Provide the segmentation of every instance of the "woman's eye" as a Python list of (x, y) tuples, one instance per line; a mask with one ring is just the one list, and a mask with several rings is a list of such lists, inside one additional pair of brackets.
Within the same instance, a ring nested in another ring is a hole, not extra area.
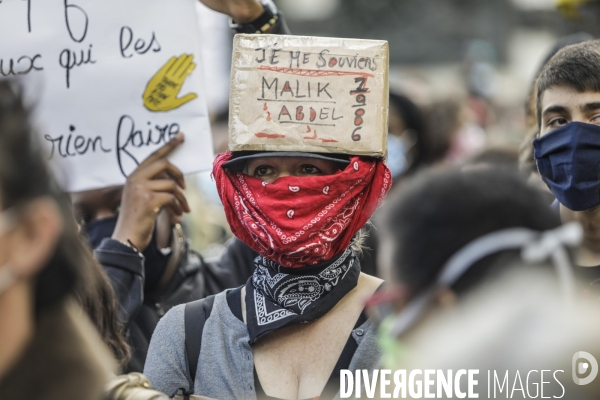
[(257, 177), (261, 176), (265, 176), (270, 174), (273, 172), (273, 168), (269, 166), (265, 165), (260, 165), (262, 166), (259, 166), (254, 169), (253, 176)]
[(317, 167), (313, 165), (307, 164), (309, 165), (302, 165), (301, 168), (301, 172), (302, 174), (313, 175), (320, 174), (322, 171)]
[(591, 120), (591, 122), (596, 123), (600, 123), (600, 115), (598, 115), (594, 116)]
[(556, 118), (549, 121), (548, 124), (549, 127), (557, 127), (562, 126), (568, 123), (568, 122), (565, 118), (559, 117), (560, 118)]

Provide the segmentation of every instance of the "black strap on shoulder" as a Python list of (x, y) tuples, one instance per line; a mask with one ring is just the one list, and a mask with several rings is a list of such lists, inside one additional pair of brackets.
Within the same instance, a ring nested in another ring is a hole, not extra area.
[(194, 390), (194, 384), (201, 347), (203, 329), (206, 321), (209, 317), (213, 307), (215, 295), (212, 295), (205, 298), (188, 303), (185, 306), (184, 318), (185, 322), (185, 344), (188, 367), (190, 374), (190, 386), (187, 394), (193, 394)]

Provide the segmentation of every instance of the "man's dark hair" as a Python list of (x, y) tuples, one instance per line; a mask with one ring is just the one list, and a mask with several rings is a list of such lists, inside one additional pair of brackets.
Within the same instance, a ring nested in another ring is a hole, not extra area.
[(600, 92), (600, 40), (591, 40), (564, 47), (558, 51), (543, 68), (536, 82), (536, 115), (539, 129), (541, 125), (541, 98), (545, 91), (552, 87), (564, 85), (571, 87), (580, 92)]
[[(541, 192), (529, 186), (515, 170), (496, 167), (463, 171), (456, 169), (441, 171), (429, 171), (416, 175), (414, 179), (405, 183), (401, 190), (394, 192), (388, 200), (384, 214), (384, 234), (390, 235), (394, 244), (393, 265), (395, 277), (409, 288), (414, 296), (435, 282), (441, 270), (450, 257), (475, 239), (492, 232), (515, 227), (523, 227), (538, 231), (548, 230), (560, 226), (560, 218), (549, 206)], [(458, 292), (468, 289), (488, 274), (489, 266), (497, 265), (508, 257), (513, 261), (519, 255), (514, 251), (502, 251), (478, 261), (459, 280), (454, 288)]]

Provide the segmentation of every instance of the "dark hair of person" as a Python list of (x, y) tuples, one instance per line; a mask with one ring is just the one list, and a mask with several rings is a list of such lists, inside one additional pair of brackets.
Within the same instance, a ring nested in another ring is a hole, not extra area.
[[(490, 167), (462, 171), (457, 169), (439, 171), (431, 170), (417, 175), (411, 180), (406, 182), (403, 190), (395, 192), (388, 198), (382, 221), (384, 233), (394, 240), (393, 262), (395, 278), (405, 285), (415, 295), (435, 282), (441, 270), (450, 257), (474, 240), (489, 233), (515, 227), (523, 227), (538, 231), (548, 230), (560, 225), (560, 217), (549, 208), (542, 193), (528, 185), (514, 168)], [(455, 291), (465, 290), (481, 281), (495, 265), (507, 265), (506, 259), (517, 259), (518, 253), (514, 251), (500, 251), (477, 262), (457, 281)]]
[(600, 92), (600, 40), (591, 40), (567, 46), (558, 51), (543, 68), (536, 82), (536, 114), (538, 129), (541, 127), (541, 99), (544, 92), (552, 87), (564, 85), (573, 88), (579, 92)]
[[(61, 192), (51, 175), (42, 153), (40, 144), (31, 128), (29, 111), (24, 107), (20, 90), (14, 82), (0, 81), (0, 203), (4, 209), (13, 207), (18, 213), (20, 207), (37, 198), (46, 196), (54, 199), (59, 206), (64, 221), (69, 221), (70, 209), (61, 199)], [(84, 258), (85, 246), (80, 240), (75, 224), (65, 223), (54, 253), (45, 267), (40, 272), (36, 280), (35, 293), (35, 308), (37, 315), (46, 308), (57, 304), (73, 289), (78, 277), (77, 269)]]
[(454, 137), (462, 124), (461, 107), (461, 102), (455, 99), (446, 99), (442, 100), (437, 100), (430, 104), (425, 110), (427, 121), (426, 127), (428, 151), (428, 162), (431, 164), (441, 160), (447, 155)]
[(517, 169), (519, 164), (519, 154), (516, 150), (508, 148), (496, 147), (494, 148), (489, 148), (471, 158), (467, 163), (467, 165), (476, 165), (480, 164), (507, 167)]
[[(410, 132), (415, 141), (412, 153), (413, 158), (407, 170), (402, 176), (410, 175), (423, 167), (430, 165), (443, 158), (449, 147), (449, 140), (441, 140), (437, 131), (432, 131), (426, 122), (424, 112), (413, 102), (407, 97), (401, 94), (390, 92), (389, 96), (390, 112), (397, 112), (403, 123), (406, 131)], [(436, 126), (431, 127), (436, 129)]]
[(528, 127), (537, 125), (535, 122), (535, 115), (536, 111), (535, 102), (535, 87), (536, 81), (541, 72), (549, 61), (562, 49), (567, 46), (593, 40), (593, 36), (587, 33), (581, 32), (564, 36), (557, 39), (552, 48), (545, 55), (537, 70), (534, 78), (531, 84), (525, 107), (526, 115), (528, 119)]
[(118, 315), (119, 307), (114, 291), (108, 278), (101, 266), (94, 257), (90, 249), (86, 248), (84, 254), (85, 259), (83, 265), (81, 265), (81, 278), (75, 288), (74, 296), (83, 309), (90, 318), (93, 324), (99, 332), (104, 343), (112, 350), (113, 354), (123, 370), (125, 368), (131, 356), (131, 349), (125, 338), (124, 327), (120, 324)]
[(530, 173), (537, 173), (537, 168), (533, 153), (532, 141), (536, 138), (539, 133), (538, 119), (536, 116), (536, 81), (546, 64), (563, 48), (567, 46), (595, 39), (589, 34), (581, 32), (570, 35), (564, 36), (558, 39), (552, 48), (545, 56), (537, 71), (534, 79), (531, 84), (526, 101), (525, 106), (526, 125), (527, 129), (524, 140), (519, 149), (519, 161), (521, 170)]
[(107, 278), (93, 257), (91, 251), (78, 233), (77, 225), (73, 217), (69, 201), (55, 181), (43, 156), (40, 144), (30, 125), (30, 114), (24, 105), (19, 87), (6, 81), (0, 81), (0, 204), (6, 209), (13, 207), (17, 212), (30, 201), (43, 197), (49, 197), (55, 200), (61, 212), (63, 223), (63, 230), (53, 255), (37, 277), (34, 296), (36, 315), (57, 304), (68, 295), (73, 295), (87, 313), (106, 344), (110, 347), (118, 360), (124, 365), (128, 360), (130, 353), (129, 347), (123, 337), (118, 322), (118, 310), (114, 293)]

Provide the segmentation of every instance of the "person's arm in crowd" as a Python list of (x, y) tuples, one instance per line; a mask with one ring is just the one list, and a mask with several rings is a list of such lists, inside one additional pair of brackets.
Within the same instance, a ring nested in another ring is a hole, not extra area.
[(258, 18), (264, 12), (264, 7), (259, 0), (199, 0), (205, 5), (213, 10), (227, 15), (233, 18), (236, 23), (248, 23)]
[(119, 216), (112, 238), (128, 245), (139, 252), (144, 251), (152, 239), (158, 213), (164, 208), (177, 217), (181, 217), (184, 212), (191, 212), (183, 191), (186, 187), (183, 174), (178, 168), (169, 162), (167, 158), (176, 147), (184, 141), (183, 133), (179, 133), (166, 144), (153, 153), (140, 164), (127, 178), (123, 191)]
[[(205, 5), (213, 10), (227, 15), (231, 17), (234, 24), (239, 25), (250, 24), (260, 19), (265, 11), (265, 6), (260, 0), (199, 0)], [(275, 34), (291, 34), (288, 28), (283, 15), (280, 11), (276, 11), (277, 18), (275, 24), (262, 33)], [(266, 0), (263, 2), (271, 4), (273, 9), (277, 10), (271, 0)], [(237, 30), (241, 33), (243, 31)]]
[(116, 240), (106, 237), (94, 251), (94, 255), (97, 260), (102, 266), (108, 277), (112, 285), (120, 306), (119, 314), (120, 320), (126, 328), (132, 320), (136, 317), (143, 302), (144, 274), (144, 257), (132, 248)]

